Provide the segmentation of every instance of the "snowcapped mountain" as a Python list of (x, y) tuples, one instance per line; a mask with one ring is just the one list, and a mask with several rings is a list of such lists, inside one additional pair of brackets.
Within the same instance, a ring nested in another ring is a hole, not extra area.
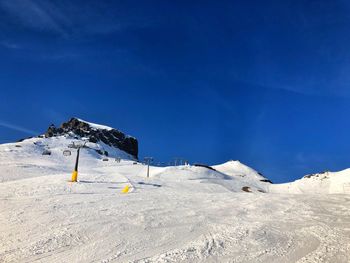
[(73, 138), (76, 139), (80, 139), (89, 141), (90, 143), (94, 143), (102, 146), (102, 149), (98, 149), (98, 153), (103, 154), (108, 156), (109, 152), (103, 149), (106, 146), (119, 149), (123, 151), (137, 159), (138, 153), (138, 142), (135, 138), (125, 134), (113, 128), (106, 126), (88, 122), (77, 118), (72, 118), (67, 122), (63, 123), (59, 128), (52, 124), (48, 129), (45, 134), (46, 138), (63, 136), (69, 139)]
[(30, 138), (21, 140), (15, 143), (0, 144), (0, 181), (9, 181), (49, 174), (70, 173), (74, 164), (77, 146), (82, 145), (86, 143), (84, 148), (81, 152), (81, 156), (80, 161), (83, 167), (94, 166), (103, 159), (108, 157), (134, 161), (137, 160), (138, 143), (136, 139), (110, 127), (87, 122), (77, 118), (73, 118), (67, 122), (63, 123), (58, 129), (52, 124), (48, 129), (45, 134)]

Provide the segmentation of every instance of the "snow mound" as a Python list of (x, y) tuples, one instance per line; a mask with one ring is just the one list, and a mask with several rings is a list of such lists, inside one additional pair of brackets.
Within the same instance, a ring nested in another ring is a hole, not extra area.
[(188, 183), (195, 182), (199, 182), (203, 184), (215, 184), (219, 185), (229, 191), (234, 192), (267, 192), (266, 183), (262, 182), (258, 179), (252, 177), (248, 179), (239, 176), (235, 177), (222, 172), (218, 170), (213, 170), (205, 167), (199, 166), (195, 166), (185, 165), (183, 166), (174, 166), (159, 168), (152, 167), (150, 175), (152, 178), (156, 178), (160, 180), (174, 181), (181, 182), (187, 181)]
[(237, 160), (236, 161), (232, 160), (221, 164), (212, 166), (214, 169), (220, 172), (230, 176), (237, 177), (245, 177), (257, 180), (268, 180), (255, 170)]
[(280, 193), (303, 194), (350, 194), (350, 169), (346, 169), (338, 172), (327, 172), (307, 175), (300, 179), (293, 182), (283, 184), (269, 185), (269, 191), (275, 193)]
[[(239, 179), (242, 182), (248, 186), (253, 186), (258, 189), (263, 189), (263, 191), (267, 191), (267, 188), (271, 181), (264, 177), (258, 172), (250, 167), (244, 164), (237, 160), (235, 161), (232, 160), (225, 163), (217, 165), (212, 166), (215, 170), (231, 177)], [(244, 191), (249, 192), (252, 190), (248, 188), (243, 188)]]

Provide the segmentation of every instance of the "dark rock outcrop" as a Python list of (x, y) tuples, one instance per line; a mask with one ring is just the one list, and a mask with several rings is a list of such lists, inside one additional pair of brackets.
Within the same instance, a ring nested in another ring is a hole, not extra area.
[(267, 179), (262, 179), (259, 181), (264, 182), (265, 182), (273, 184), (273, 182), (271, 180)]
[(199, 167), (203, 167), (214, 171), (218, 171), (212, 167), (208, 165), (198, 163), (194, 163), (193, 166)]
[(55, 125), (51, 124), (45, 134), (45, 137), (51, 137), (65, 135), (73, 136), (74, 137), (87, 138), (90, 142), (95, 143), (102, 142), (110, 146), (117, 148), (126, 152), (137, 158), (138, 154), (138, 142), (136, 138), (128, 136), (121, 132), (115, 129), (111, 129), (97, 128), (93, 126), (86, 122), (80, 120), (76, 118), (72, 118), (67, 122), (63, 123), (60, 127), (56, 127)]

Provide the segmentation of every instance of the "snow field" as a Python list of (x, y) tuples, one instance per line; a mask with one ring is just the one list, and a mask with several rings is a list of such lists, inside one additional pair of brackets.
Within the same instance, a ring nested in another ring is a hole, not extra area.
[[(234, 262), (350, 262), (350, 195), (336, 193), (341, 189), (340, 185), (348, 182), (347, 171), (303, 179), (290, 184), (272, 185), (259, 181), (265, 179), (254, 170), (234, 160), (214, 167), (216, 171), (201, 167), (188, 166), (168, 167), (150, 167), (150, 178), (146, 178), (146, 166), (125, 158), (119, 163), (114, 161), (114, 157), (124, 153), (114, 152), (106, 163), (93, 149), (82, 149), (78, 183), (69, 182), (75, 158), (75, 149), (69, 157), (62, 155), (68, 144), (66, 138), (51, 139), (35, 138), (20, 143), (0, 145), (0, 262)], [(49, 157), (41, 155), (46, 146), (53, 152)], [(131, 190), (127, 195), (120, 192), (127, 185), (131, 185)], [(244, 186), (248, 186), (251, 192), (241, 191)]]

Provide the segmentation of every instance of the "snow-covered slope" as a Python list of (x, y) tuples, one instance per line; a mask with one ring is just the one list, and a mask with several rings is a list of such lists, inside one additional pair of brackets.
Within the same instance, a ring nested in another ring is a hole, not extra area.
[(342, 171), (336, 172), (327, 172), (314, 174), (305, 176), (301, 179), (289, 183), (281, 184), (269, 185), (269, 192), (277, 193), (306, 194), (350, 194), (350, 168)]
[(155, 178), (184, 182), (187, 181), (192, 181), (196, 180), (202, 183), (213, 184), (219, 185), (217, 187), (222, 187), (230, 191), (235, 192), (267, 192), (267, 187), (266, 183), (260, 181), (254, 178), (249, 179), (240, 177), (235, 177), (224, 173), (217, 170), (207, 169), (209, 168), (187, 165), (182, 166), (176, 166), (160, 168), (152, 169), (155, 171), (150, 175)]
[[(112, 158), (103, 162), (93, 150), (82, 149), (78, 183), (68, 183), (74, 164), (75, 155), (67, 157), (62, 155), (62, 138), (57, 137), (42, 141), (51, 145), (52, 156), (41, 155), (42, 148), (33, 144), (41, 138), (26, 140), (19, 144), (0, 145), (0, 174), (3, 180), (0, 185), (0, 262), (181, 262), (346, 262), (350, 261), (350, 213), (350, 199), (343, 195), (294, 195), (262, 193), (251, 184), (252, 194), (241, 190), (247, 183), (239, 176), (235, 176), (228, 170), (215, 171), (202, 167), (189, 166), (167, 167), (150, 167), (150, 178), (146, 178), (148, 166), (129, 160), (117, 162)], [(122, 189), (128, 185), (131, 189), (128, 194), (121, 194)]]
[[(350, 200), (348, 190), (350, 169), (335, 173), (315, 174), (288, 184), (273, 185), (255, 170), (237, 161), (231, 161), (210, 167), (190, 166), (150, 167), (150, 177), (147, 179), (147, 166), (136, 161), (133, 156), (102, 141), (86, 143), (87, 148), (81, 149), (78, 183), (69, 183), (76, 156), (76, 149), (70, 147), (84, 142), (86, 138), (69, 134), (55, 134), (55, 136), (33, 138), (14, 143), (0, 145), (0, 262), (202, 262), (335, 262), (350, 263)], [(105, 126), (95, 125), (84, 121), (89, 128), (107, 130)], [(122, 190), (127, 186), (131, 187), (129, 193), (123, 195)], [(71, 155), (62, 155), (65, 150), (71, 150)], [(109, 151), (108, 157), (97, 152)]]
[(218, 171), (228, 175), (230, 176), (237, 177), (248, 178), (252, 180), (268, 180), (259, 173), (253, 169), (237, 160), (236, 161), (232, 160), (222, 164), (211, 166)]
[[(0, 182), (5, 181), (31, 177), (40, 174), (53, 174), (71, 171), (73, 167), (76, 156), (77, 149), (71, 147), (84, 144), (86, 140), (76, 139), (66, 135), (47, 138), (43, 137), (37, 137), (24, 140), (20, 142), (4, 144), (0, 145), (0, 165), (2, 166), (0, 176)], [(133, 156), (117, 148), (107, 145), (102, 142), (95, 143), (87, 142), (86, 147), (81, 150), (81, 162), (83, 166), (86, 163), (94, 164), (107, 157), (98, 153), (108, 152), (109, 158), (120, 158), (128, 160), (134, 160)], [(63, 151), (69, 151), (72, 155), (64, 156)]]
[(258, 172), (250, 167), (244, 164), (237, 160), (236, 161), (232, 160), (225, 163), (217, 165), (212, 166), (214, 169), (222, 173), (230, 176), (231, 177), (236, 178), (243, 182), (247, 184), (255, 185), (257, 187), (262, 187), (266, 192), (266, 190), (268, 186), (271, 182), (270, 180), (264, 177)]
[[(61, 135), (47, 138), (43, 137), (26, 139), (20, 142), (0, 145), (0, 160), (6, 164), (4, 168), (11, 172), (12, 176), (9, 176), (8, 172), (0, 173), (0, 181), (16, 180), (20, 178), (36, 176), (38, 171), (54, 174), (64, 172), (69, 173), (72, 169), (74, 165), (76, 154), (76, 149), (70, 147), (74, 145), (81, 145), (86, 142), (81, 139), (75, 139), (67, 135)], [(155, 178), (181, 182), (197, 180), (203, 183), (207, 183), (216, 184), (220, 187), (224, 187), (230, 191), (240, 192), (244, 191), (249, 192), (254, 192), (258, 191), (267, 192), (267, 184), (261, 181), (263, 177), (259, 175), (252, 169), (240, 163), (239, 167), (233, 162), (229, 162), (224, 164), (216, 166), (217, 171), (201, 167), (187, 165), (181, 166), (159, 167), (152, 167), (150, 174), (151, 178)], [(104, 165), (103, 158), (115, 163), (115, 158), (126, 160), (135, 160), (132, 156), (114, 147), (107, 145), (102, 142), (95, 143), (87, 142), (86, 147), (81, 150), (80, 166), (85, 166), (92, 167)], [(109, 152), (108, 157), (99, 155), (98, 152)], [(229, 168), (234, 164), (236, 177)], [(66, 156), (62, 153), (68, 150), (72, 155)], [(44, 155), (42, 154), (49, 151), (50, 155)]]

